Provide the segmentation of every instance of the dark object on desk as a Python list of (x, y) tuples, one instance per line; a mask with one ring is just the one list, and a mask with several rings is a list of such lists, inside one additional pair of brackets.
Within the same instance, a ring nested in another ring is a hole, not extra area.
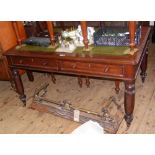
[[(98, 31), (94, 33), (94, 44), (97, 46), (129, 46), (130, 44), (130, 42), (129, 31), (127, 27), (105, 27), (98, 30)], [(138, 45), (140, 41), (141, 35), (141, 29), (140, 25), (137, 29), (135, 37), (135, 44)]]
[(29, 45), (33, 45), (40, 46), (48, 47), (51, 43), (49, 38), (39, 37), (31, 37), (27, 39), (22, 43)]

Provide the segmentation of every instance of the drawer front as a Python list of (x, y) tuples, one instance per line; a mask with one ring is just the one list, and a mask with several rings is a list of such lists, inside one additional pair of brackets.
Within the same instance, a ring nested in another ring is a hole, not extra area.
[(13, 57), (12, 60), (13, 65), (24, 66), (34, 67), (39, 68), (37, 67), (44, 68), (48, 68), (56, 70), (58, 70), (58, 64), (56, 60), (51, 60), (44, 58), (37, 58), (21, 57)]
[(110, 76), (123, 77), (124, 75), (124, 70), (123, 66), (119, 65), (110, 65), (95, 63), (89, 63), (85, 62), (87, 63), (80, 62), (66, 61), (62, 61), (61, 66), (61, 70), (67, 72), (81, 73), (84, 73), (92, 75), (101, 75)]
[(78, 72), (82, 71), (80, 72), (85, 71), (90, 67), (88, 66), (91, 64), (87, 63), (73, 62), (71, 62), (73, 61), (62, 61), (61, 64), (61, 70), (64, 71), (68, 71), (75, 72), (80, 71)]
[(78, 74), (87, 74), (93, 76), (106, 76), (123, 77), (124, 75), (124, 70), (123, 66), (119, 65), (111, 65), (99, 63), (80, 62), (74, 61), (60, 61), (46, 58), (38, 58), (22, 57), (18, 57), (14, 56), (16, 57), (12, 57), (12, 64), (15, 65), (23, 67), (29, 67), (38, 69), (42, 70), (44, 69), (57, 71), (62, 72)]
[(124, 71), (123, 66), (117, 65), (113, 65), (99, 64), (93, 63), (92, 65), (91, 63), (90, 72), (97, 74), (111, 76), (116, 76), (123, 77), (124, 73)]

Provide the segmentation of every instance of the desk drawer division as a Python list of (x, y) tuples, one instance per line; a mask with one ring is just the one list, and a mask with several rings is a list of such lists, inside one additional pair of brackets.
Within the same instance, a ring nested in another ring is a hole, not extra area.
[(37, 58), (21, 57), (15, 57), (12, 59), (12, 63), (17, 65), (20, 66), (26, 66), (37, 67), (35, 68), (41, 67), (42, 69), (42, 67), (51, 69), (58, 70), (58, 62), (55, 60), (51, 60), (44, 58)]
[(107, 65), (99, 63), (94, 63), (80, 62), (66, 61), (62, 61), (61, 64), (61, 69), (62, 71), (73, 72), (84, 73), (92, 75), (94, 74), (99, 75), (116, 76), (123, 77), (124, 73), (124, 67), (120, 65), (108, 65), (107, 63)]

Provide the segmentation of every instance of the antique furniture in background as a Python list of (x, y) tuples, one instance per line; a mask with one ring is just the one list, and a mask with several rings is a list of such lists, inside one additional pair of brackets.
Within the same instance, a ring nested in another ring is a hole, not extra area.
[[(47, 26), (46, 21), (25, 21), (24, 24), (25, 29), (27, 37), (36, 36), (36, 37), (48, 35)], [(110, 27), (110, 26), (121, 27), (119, 26), (123, 27), (127, 26), (127, 22), (126, 21), (122, 22), (124, 21), (114, 21), (116, 22), (110, 21), (89, 21), (86, 23), (90, 26), (95, 27), (101, 27), (105, 26)], [(54, 21), (53, 23), (55, 28), (62, 28), (60, 29), (65, 30), (69, 28), (74, 27), (74, 28), (78, 26), (80, 23), (80, 21)]]
[(46, 30), (47, 30), (47, 25), (45, 21), (25, 21), (24, 24), (26, 35), (27, 37), (36, 36), (36, 37), (43, 36), (46, 34), (48, 34)]
[(10, 78), (9, 77), (7, 63), (6, 59), (3, 55), (2, 57), (2, 53), (0, 53), (0, 80), (9, 80)]
[[(128, 54), (128, 55), (117, 56), (105, 55), (99, 55), (93, 54), (95, 55), (89, 53), (89, 49), (87, 35), (87, 22), (81, 21), (80, 23), (81, 25), (85, 48), (81, 50), (82, 54), (69, 53), (65, 53), (61, 52), (60, 53), (54, 52), (40, 52), (42, 51), (33, 52), (29, 50), (17, 50), (15, 47), (3, 54), (7, 57), (9, 67), (12, 73), (13, 79), (15, 83), (17, 91), (20, 96), (20, 98), (26, 105), (26, 96), (24, 92), (24, 87), (20, 75), (18, 71), (20, 69), (26, 70), (30, 81), (34, 80), (32, 73), (32, 71), (37, 71), (53, 73), (69, 74), (78, 76), (93, 77), (103, 78), (110, 79), (116, 81), (117, 89), (119, 85), (119, 81), (123, 81), (125, 85), (124, 96), (125, 119), (128, 126), (129, 126), (133, 118), (133, 113), (135, 101), (135, 81), (140, 69), (141, 69), (141, 73), (142, 81), (144, 82), (146, 75), (147, 62), (148, 48), (150, 40), (150, 28), (146, 26), (147, 27), (142, 27), (142, 36), (140, 42), (140, 44), (136, 47), (134, 40), (135, 34), (136, 24), (137, 23), (133, 21), (129, 22), (130, 42), (130, 51), (133, 55)], [(47, 21), (47, 25), (49, 32), (52, 45), (54, 45), (53, 32), (53, 24), (48, 22)], [(17, 42), (20, 44), (20, 41)]]
[[(23, 23), (21, 22), (16, 22), (6, 21), (4, 22), (0, 22), (0, 80), (8, 80), (10, 79), (9, 75), (8, 71), (9, 72), (7, 63), (6, 59), (2, 54), (8, 50), (16, 46), (18, 41), (19, 42), (20, 42), (26, 38), (26, 36)], [(17, 35), (16, 29), (17, 31), (17, 28), (19, 33)]]

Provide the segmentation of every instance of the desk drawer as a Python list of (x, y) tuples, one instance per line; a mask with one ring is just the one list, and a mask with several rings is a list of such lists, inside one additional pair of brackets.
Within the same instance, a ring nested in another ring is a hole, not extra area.
[(103, 64), (91, 63), (90, 68), (89, 72), (90, 71), (91, 73), (100, 74), (98, 75), (116, 76), (122, 77), (124, 73), (123, 66), (117, 65), (109, 65)]
[(61, 64), (61, 70), (68, 71), (74, 71), (72, 72), (79, 71), (83, 71), (88, 70), (88, 69), (90, 65), (90, 63), (75, 62), (69, 61), (62, 61)]
[(62, 61), (61, 66), (61, 70), (67, 72), (85, 73), (87, 74), (94, 75), (99, 75), (112, 76), (123, 77), (124, 73), (124, 71), (123, 66), (119, 65), (109, 65), (98, 63), (94, 63), (80, 62), (66, 61)]
[(12, 63), (15, 65), (21, 66), (25, 66), (34, 67), (38, 68), (38, 67), (42, 68), (46, 68), (58, 70), (58, 64), (56, 60), (52, 60), (44, 58), (38, 58), (22, 57), (13, 57), (12, 59)]

